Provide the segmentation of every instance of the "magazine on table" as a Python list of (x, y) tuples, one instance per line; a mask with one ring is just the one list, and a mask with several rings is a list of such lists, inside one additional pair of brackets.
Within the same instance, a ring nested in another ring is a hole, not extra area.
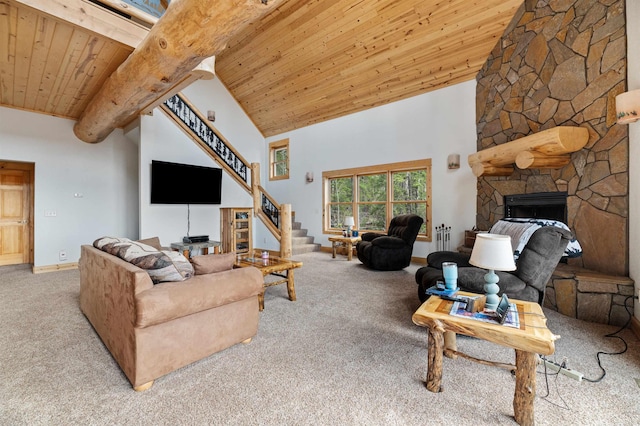
[[(466, 309), (466, 303), (464, 302), (455, 301), (450, 311), (450, 315), (472, 319), (493, 324), (501, 324), (498, 315), (493, 311), (486, 310), (479, 312), (468, 312)], [(520, 325), (518, 312), (515, 303), (510, 303), (508, 312), (505, 320), (502, 325), (519, 329)]]

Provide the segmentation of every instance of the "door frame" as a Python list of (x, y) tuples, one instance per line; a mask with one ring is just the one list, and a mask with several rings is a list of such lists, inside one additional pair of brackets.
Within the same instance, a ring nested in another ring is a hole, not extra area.
[(34, 211), (35, 189), (35, 163), (29, 162), (23, 162), (4, 160), (0, 160), (0, 169), (11, 170), (17, 170), (26, 171), (29, 181), (29, 185), (27, 197), (28, 197), (28, 219), (27, 230), (28, 236), (25, 240), (29, 246), (26, 248), (28, 255), (28, 263), (32, 265), (34, 264)]

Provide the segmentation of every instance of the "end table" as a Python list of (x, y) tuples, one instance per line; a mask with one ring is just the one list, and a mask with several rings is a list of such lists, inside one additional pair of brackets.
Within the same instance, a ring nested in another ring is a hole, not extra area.
[(337, 236), (333, 237), (329, 237), (328, 239), (332, 244), (332, 257), (335, 258), (336, 256), (336, 251), (337, 245), (344, 245), (347, 249), (347, 253), (348, 261), (352, 261), (353, 248), (354, 244), (355, 244), (362, 239), (358, 236), (359, 237), (350, 237)]

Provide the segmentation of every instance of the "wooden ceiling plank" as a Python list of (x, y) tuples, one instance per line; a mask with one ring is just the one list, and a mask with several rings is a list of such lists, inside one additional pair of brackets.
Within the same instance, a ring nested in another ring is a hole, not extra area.
[(24, 106), (27, 109), (35, 109), (35, 108), (45, 72), (47, 62), (48, 52), (50, 51), (52, 42), (54, 38), (56, 22), (42, 15), (37, 16), (37, 26), (35, 30), (36, 34), (31, 55), (32, 59), (32, 65), (29, 70), (27, 93)]
[(5, 105), (12, 105), (14, 99), (13, 92), (15, 72), (16, 40), (17, 30), (17, 19), (18, 15), (16, 6), (5, 3), (0, 3), (0, 102)]
[[(413, 90), (422, 89), (425, 85), (423, 81), (419, 81), (415, 82), (414, 87), (401, 79), (397, 79), (394, 83), (388, 84), (386, 88), (377, 90), (373, 90), (367, 95), (362, 93), (358, 96), (353, 98), (351, 112), (355, 112), (360, 110), (369, 108), (386, 103), (390, 100), (399, 100), (413, 95)], [(335, 93), (335, 103), (331, 98), (332, 95), (327, 95), (325, 100), (320, 109), (322, 110), (322, 116), (317, 122), (337, 117), (340, 113), (333, 114), (333, 110), (342, 111), (343, 116), (348, 107), (345, 110), (344, 96), (339, 93)], [(445, 76), (452, 82), (466, 81), (475, 78), (475, 70), (465, 69), (445, 71), (440, 72), (441, 76), (437, 78)], [(297, 104), (298, 109), (294, 110), (298, 113), (294, 120), (298, 122), (308, 122), (304, 118), (306, 115), (319, 116), (314, 107), (309, 113), (301, 104)], [(283, 129), (277, 125), (277, 115), (272, 122), (274, 122), (274, 128), (281, 130)], [(265, 129), (265, 133), (270, 133), (270, 129)], [(478, 66), (479, 66), (485, 61), (481, 61)], [(435, 85), (430, 90), (437, 88)]]
[[(332, 61), (324, 61), (324, 65), (318, 62), (319, 55), (309, 55), (312, 59), (307, 64), (298, 57), (296, 61), (296, 68), (311, 70), (304, 73), (311, 79), (315, 79), (316, 81), (323, 82), (324, 76), (318, 68), (325, 67), (327, 74), (340, 73), (344, 74), (344, 70), (348, 70), (354, 74), (361, 74), (363, 69), (366, 70), (376, 65), (376, 62), (372, 62), (370, 54), (362, 50), (360, 55), (356, 57), (349, 56), (345, 54), (341, 54), (338, 58), (334, 57)], [(270, 75), (256, 75), (254, 81), (262, 86), (267, 90), (271, 90), (274, 86), (297, 84), (299, 76), (293, 77), (282, 69), (277, 72), (274, 72)], [(424, 46), (423, 37), (416, 37), (414, 43), (398, 43), (395, 49), (385, 51), (374, 60), (378, 62), (383, 63), (393, 56), (405, 56), (404, 50), (409, 49), (418, 48), (424, 50)], [(256, 96), (260, 96), (262, 93), (255, 93), (250, 81), (244, 88), (233, 89), (236, 96), (242, 99), (246, 94), (251, 93)], [(404, 37), (405, 31), (403, 28), (396, 32), (400, 37)], [(449, 34), (443, 34), (440, 38), (446, 40), (452, 39)], [(335, 51), (342, 52), (345, 50), (345, 46), (337, 46)], [(434, 40), (435, 47), (439, 40)], [(224, 79), (224, 72), (220, 71), (220, 72)]]
[(149, 29), (141, 25), (86, 0), (8, 0), (11, 2), (25, 5), (56, 18), (63, 22), (72, 24), (134, 48), (138, 46), (148, 33)]
[(48, 52), (42, 78), (38, 87), (38, 93), (34, 108), (36, 111), (49, 113), (53, 114), (54, 104), (53, 100), (60, 85), (59, 79), (62, 68), (64, 64), (64, 58), (69, 44), (74, 31), (72, 26), (59, 23), (55, 20), (50, 20), (54, 25), (54, 39)]
[(96, 67), (92, 78), (85, 82), (84, 87), (84, 91), (87, 95), (82, 99), (76, 99), (71, 110), (69, 112), (72, 117), (79, 117), (86, 106), (97, 92), (105, 81), (131, 53), (128, 46), (123, 46), (116, 43), (107, 43), (108, 49), (105, 50), (107, 57), (102, 59), (107, 59), (104, 64)]
[[(433, 45), (439, 51), (442, 43), (448, 43), (455, 42), (461, 38), (470, 36), (465, 30), (479, 27), (477, 19), (479, 15), (470, 12), (467, 14), (460, 14), (460, 19), (455, 26), (444, 27), (440, 30), (426, 35), (420, 38), (409, 40), (402, 44), (392, 44), (389, 49), (400, 49), (400, 52), (405, 52), (414, 49), (423, 49), (425, 43)], [(378, 64), (383, 63), (387, 60), (387, 56), (383, 54), (379, 54), (369, 57), (366, 61), (349, 68), (349, 71), (359, 75), (364, 69)], [(498, 22), (494, 19), (490, 21), (495, 26), (493, 31), (503, 29), (504, 25), (494, 24)], [(483, 34), (488, 32), (484, 29)]]
[(72, 77), (68, 82), (63, 91), (63, 95), (60, 101), (60, 107), (66, 115), (70, 115), (77, 105), (86, 105), (95, 93), (89, 90), (94, 76), (96, 65), (100, 69), (104, 69), (113, 50), (113, 46), (108, 46), (104, 38), (89, 34), (90, 36), (83, 50), (79, 53), (79, 57), (74, 66), (72, 72)]
[(83, 50), (91, 37), (89, 33), (81, 29), (73, 31), (66, 47), (65, 52), (60, 59), (61, 64), (53, 88), (53, 95), (48, 101), (46, 109), (49, 113), (56, 115), (65, 116), (66, 109), (63, 103), (64, 99), (64, 90), (73, 75), (73, 71), (77, 65), (80, 58), (80, 54)]
[[(296, 26), (289, 22), (283, 21), (274, 32), (265, 35), (257, 34), (249, 47), (240, 51), (235, 50), (232, 58), (227, 57), (220, 59), (219, 63), (227, 61), (234, 64), (244, 62), (252, 65), (245, 67), (246, 74), (242, 74), (242, 70), (234, 69), (234, 74), (240, 79), (254, 74), (256, 68), (269, 74), (270, 69), (266, 65), (272, 63), (274, 56), (278, 58), (278, 61), (286, 64), (289, 70), (288, 74), (293, 74), (307, 66), (307, 64), (300, 63), (300, 53), (304, 53), (308, 57), (318, 58), (322, 56), (323, 46), (328, 38), (343, 31), (345, 27), (351, 26), (354, 19), (348, 16), (337, 19), (334, 12), (323, 4), (318, 4), (314, 9), (308, 8), (307, 15), (312, 16), (312, 20), (308, 19), (304, 27)], [(218, 72), (224, 74), (224, 66), (218, 66)], [(371, 19), (367, 16), (360, 16), (360, 20)], [(373, 10), (371, 17), (377, 15)], [(228, 53), (224, 52), (222, 56)], [(291, 34), (295, 34), (292, 38)]]
[[(318, 97), (311, 103), (317, 109), (326, 109), (327, 106), (324, 99), (334, 94), (341, 98), (340, 105), (347, 104), (350, 98), (354, 104), (358, 104), (358, 99), (362, 99), (371, 91), (375, 97), (379, 97), (386, 82), (380, 82), (378, 76), (378, 80), (370, 79), (369, 85), (355, 84), (350, 81), (341, 81), (344, 79), (338, 79), (344, 84), (318, 89), (317, 94)], [(419, 89), (419, 94), (437, 88), (438, 82), (435, 80), (451, 73), (460, 71), (450, 70), (448, 67), (441, 70), (436, 70), (429, 73), (432, 75), (423, 75), (423, 70), (416, 70), (415, 75), (407, 74), (395, 79), (399, 85), (404, 87), (403, 92), (399, 94), (396, 98), (405, 98), (416, 94), (415, 89)], [(298, 113), (302, 114), (315, 92), (312, 90), (307, 90), (302, 95), (294, 94), (285, 99), (281, 98), (277, 100), (279, 106), (285, 109), (289, 106)], [(466, 67), (460, 70), (466, 74), (466, 79), (470, 79), (474, 78), (477, 68), (469, 69)], [(418, 80), (418, 88), (414, 88), (412, 84), (412, 80)], [(479, 60), (477, 67), (482, 66), (483, 60)], [(268, 110), (270, 109), (268, 103), (262, 106)], [(250, 107), (255, 108), (261, 107), (255, 104)], [(347, 111), (346, 108), (344, 112), (355, 112), (351, 110)], [(290, 100), (293, 105), (288, 105)], [(359, 88), (364, 86), (364, 90)]]
[(13, 103), (20, 108), (24, 108), (29, 77), (29, 71), (31, 63), (31, 53), (35, 37), (37, 14), (28, 8), (22, 8), (18, 10), (18, 18), (16, 38), (16, 51), (13, 92)]
[[(364, 20), (358, 13), (354, 16), (346, 16), (336, 23), (336, 28), (328, 28), (324, 25), (317, 25), (323, 31), (315, 31), (315, 34), (305, 39), (303, 43), (295, 45), (296, 58), (290, 73), (292, 74), (311, 66), (323, 56), (318, 54), (318, 43), (328, 38), (326, 34), (331, 34), (328, 44), (331, 49), (343, 56), (348, 56), (345, 52), (349, 45), (353, 46), (353, 39), (357, 39), (359, 44), (374, 43), (381, 38), (381, 33), (384, 37), (385, 29), (389, 27), (389, 16), (381, 16), (375, 10), (371, 20)], [(396, 14), (406, 14), (407, 10), (411, 10), (412, 2), (385, 1), (381, 3), (392, 5), (387, 8), (387, 12), (391, 11)], [(262, 46), (252, 44), (252, 50), (246, 53), (252, 55), (251, 64), (255, 63)], [(279, 49), (279, 44), (274, 45), (270, 37), (265, 38), (272, 49)], [(336, 41), (341, 39), (340, 33), (348, 40), (346, 44), (336, 45)], [(400, 32), (390, 29), (385, 31), (403, 36), (406, 30)], [(291, 37), (284, 37), (283, 33), (281, 37), (273, 37), (278, 40), (284, 40), (291, 39)], [(224, 64), (218, 67), (220, 73), (224, 76)], [(304, 57), (312, 58), (312, 63), (304, 62)], [(285, 61), (287, 57), (283, 56), (281, 60)], [(364, 50), (361, 55), (368, 55)], [(276, 73), (280, 75), (287, 73)]]
[[(332, 74), (330, 70), (324, 73), (309, 75), (305, 80), (295, 79), (291, 82), (272, 89), (273, 96), (278, 95), (284, 98), (291, 98), (292, 103), (299, 103), (300, 99), (293, 99), (297, 94), (302, 92), (301, 87), (305, 88), (304, 92), (305, 96), (313, 96), (317, 89), (323, 93), (333, 91), (344, 94), (344, 90), (352, 86), (356, 88), (361, 87), (367, 90), (376, 89), (378, 82), (397, 67), (404, 69), (413, 63), (414, 67), (409, 69), (405, 74), (394, 72), (393, 75), (397, 75), (402, 80), (408, 79), (412, 75), (426, 71), (426, 68), (421, 68), (420, 64), (427, 64), (438, 61), (443, 54), (439, 52), (425, 52), (420, 58), (413, 58), (409, 57), (398, 64), (386, 62), (376, 68), (369, 69), (360, 74), (352, 74), (344, 75), (339, 78), (331, 78)], [(453, 59), (450, 63), (465, 63), (472, 54), (482, 47), (483, 38), (479, 37), (473, 38), (469, 37), (464, 46), (459, 46), (460, 41), (452, 39), (449, 48), (456, 53), (450, 55)], [(450, 67), (449, 62), (439, 61), (439, 67), (446, 69)], [(266, 105), (271, 102), (266, 96), (257, 97)], [(493, 45), (483, 48), (484, 52), (482, 56), (486, 57)], [(319, 81), (324, 83), (326, 79), (330, 79), (334, 82), (318, 85)], [(262, 107), (259, 101), (251, 106), (255, 107)], [(281, 104), (284, 100), (277, 101)], [(362, 84), (366, 81), (370, 84)], [(285, 101), (284, 107), (288, 106)], [(425, 78), (419, 75), (418, 78)]]

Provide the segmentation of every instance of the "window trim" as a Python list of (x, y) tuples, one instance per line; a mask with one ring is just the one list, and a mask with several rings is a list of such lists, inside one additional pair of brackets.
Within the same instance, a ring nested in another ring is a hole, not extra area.
[[(269, 180), (271, 181), (289, 179), (290, 169), (290, 159), (289, 138), (280, 140), (269, 143)], [(286, 174), (282, 175), (275, 175), (275, 152), (281, 148), (285, 148), (287, 152), (286, 167)]]
[[(422, 159), (403, 162), (385, 164), (323, 172), (322, 176), (323, 180), (323, 212), (322, 217), (324, 234), (340, 234), (341, 230), (334, 229), (330, 227), (330, 218), (329, 205), (330, 195), (329, 180), (336, 178), (347, 178), (351, 177), (354, 181), (354, 200), (352, 200), (352, 210), (356, 215), (358, 202), (357, 199), (357, 178), (361, 175), (366, 175), (386, 173), (390, 176), (395, 172), (402, 172), (418, 170), (425, 170), (427, 175), (426, 180), (427, 184), (425, 201), (426, 203), (426, 230), (425, 234), (419, 234), (416, 240), (421, 241), (432, 242), (432, 228), (431, 224), (432, 206), (431, 200), (432, 194), (432, 173), (431, 169), (432, 163), (432, 159)], [(387, 229), (392, 218), (393, 212), (393, 204), (399, 202), (392, 199), (392, 180), (387, 178), (387, 201), (386, 199), (387, 211), (386, 225)]]

